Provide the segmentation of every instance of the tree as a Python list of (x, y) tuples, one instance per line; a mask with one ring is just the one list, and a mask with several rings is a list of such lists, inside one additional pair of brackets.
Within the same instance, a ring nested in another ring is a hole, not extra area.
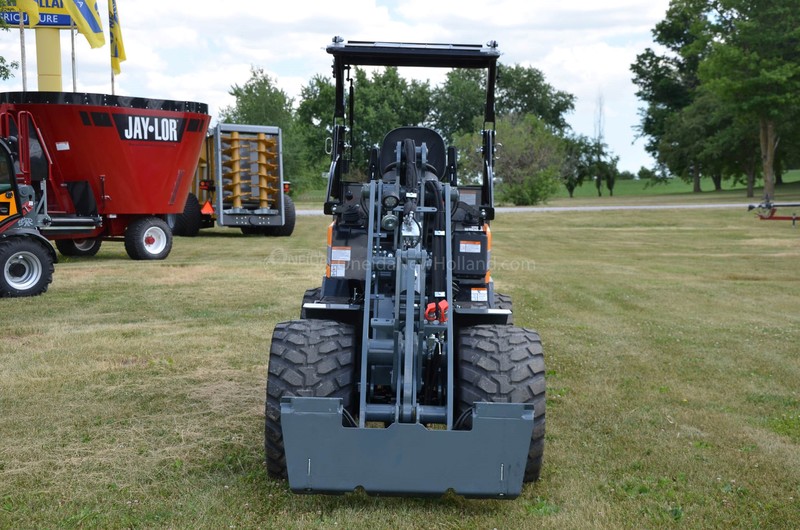
[(445, 83), (433, 90), (431, 120), (433, 127), (437, 129), (447, 141), (452, 141), (457, 136), (471, 131), (476, 117), (483, 115), (486, 98), (484, 76), (480, 70), (454, 69), (447, 73)]
[(600, 197), (602, 193), (603, 181), (612, 196), (616, 178), (620, 175), (617, 166), (619, 158), (610, 152), (607, 145), (597, 138), (592, 139), (584, 135), (574, 135), (564, 138), (564, 159), (561, 169), (560, 179), (567, 189), (570, 197), (574, 197), (574, 190), (587, 181), (593, 181)]
[[(348, 156), (353, 171), (365, 171), (371, 147), (381, 143), (385, 134), (394, 127), (421, 125), (434, 127), (452, 144), (454, 139), (467, 132), (471, 133), (481, 128), (486, 97), (484, 76), (481, 70), (457, 69), (448, 72), (442, 85), (432, 89), (427, 81), (407, 80), (401, 77), (396, 67), (371, 72), (355, 67), (351, 73), (354, 89), (354, 123), (347, 140), (351, 147)], [(498, 80), (497, 97), (497, 116), (533, 113), (540, 115), (550, 130), (559, 131), (567, 127), (564, 115), (573, 108), (574, 97), (564, 92), (556, 90), (546, 83), (541, 72), (532, 68), (516, 66), (504, 70), (503, 80)], [(316, 75), (301, 90), (300, 101), (295, 114), (295, 124), (304, 144), (309, 165), (314, 168), (326, 168), (329, 161), (322, 148), (331, 133), (332, 111), (335, 95), (334, 86), (328, 77)], [(530, 144), (529, 149), (537, 148)]]
[(516, 64), (512, 66), (500, 65), (497, 84), (497, 97), (496, 110), (500, 115), (523, 114), (532, 114), (557, 131), (564, 131), (570, 128), (564, 116), (574, 110), (575, 96), (566, 92), (557, 90), (546, 82), (544, 74), (540, 70), (530, 67), (524, 67)]
[[(675, 174), (685, 179), (694, 181), (694, 192), (700, 192), (700, 173), (696, 170), (698, 163), (690, 156), (704, 138), (694, 135), (690, 141), (674, 129), (683, 123), (675, 116), (693, 103), (699, 83), (698, 67), (707, 51), (712, 35), (708, 16), (710, 11), (709, 0), (672, 0), (664, 20), (658, 22), (652, 32), (654, 41), (666, 49), (661, 55), (649, 48), (637, 56), (637, 60), (631, 67), (634, 82), (638, 87), (637, 96), (646, 103), (646, 108), (640, 109), (641, 123), (638, 128), (640, 134), (648, 139), (645, 148), (660, 164), (665, 165)], [(675, 156), (675, 150), (680, 151), (680, 156)]]
[(657, 173), (652, 169), (646, 167), (642, 165), (637, 173), (638, 180), (644, 180), (657, 179)]
[(574, 135), (565, 138), (565, 152), (564, 161), (562, 165), (561, 179), (568, 191), (570, 198), (573, 198), (575, 189), (580, 186), (589, 178), (591, 178), (592, 150), (592, 141), (587, 137), (583, 135)]
[[(498, 151), (498, 156), (495, 166), (495, 176), (498, 181), (497, 194), (499, 199), (518, 205), (536, 204), (545, 201), (555, 193), (563, 170), (562, 165), (565, 159), (566, 145), (564, 140), (552, 132), (544, 122), (532, 114), (510, 114), (498, 118), (496, 125), (498, 142), (502, 144)], [(455, 144), (459, 152), (459, 176), (465, 180), (474, 179), (482, 173), (482, 160), (479, 150), (481, 143), (481, 137), (474, 133), (466, 133), (456, 138)], [(480, 118), (475, 125), (480, 126)]]
[(251, 78), (242, 86), (234, 85), (228, 93), (236, 98), (235, 104), (221, 109), (220, 114), (221, 120), (232, 123), (262, 125), (272, 125), (284, 128), (290, 126), (292, 119), (292, 99), (276, 86), (276, 82), (259, 67), (251, 67)]
[(797, 59), (800, 55), (800, 11), (796, 3), (783, 0), (718, 0), (717, 37), (711, 46), (711, 52), (700, 68), (700, 76), (709, 89), (724, 101), (737, 105), (742, 114), (752, 119), (754, 130), (758, 130), (765, 194), (767, 198), (774, 198), (776, 155), (782, 132), (792, 127), (800, 107), (800, 64)]
[(373, 72), (370, 77), (362, 68), (355, 68), (354, 127), (351, 133), (351, 144), (352, 169), (365, 171), (369, 158), (369, 153), (372, 147), (381, 143), (385, 134), (396, 127), (421, 125), (426, 122), (430, 113), (431, 90), (428, 82), (413, 80), (409, 82), (402, 78), (395, 67), (387, 67), (380, 71)]
[(610, 196), (613, 196), (613, 192), (616, 180), (619, 176), (619, 172), (617, 165), (619, 158), (617, 157), (611, 157), (610, 159), (602, 162), (605, 181)]
[[(498, 68), (498, 77), (496, 87), (496, 113), (498, 117), (503, 116), (531, 114), (536, 117), (552, 130), (563, 133), (569, 128), (565, 116), (574, 109), (574, 96), (566, 92), (557, 90), (546, 82), (544, 74), (535, 68), (516, 65), (510, 67), (500, 64)], [(474, 118), (483, 116), (486, 98), (485, 75), (481, 70), (458, 69), (449, 72), (444, 83), (433, 91), (431, 123), (447, 139), (452, 139), (456, 136), (473, 130)]]
[(331, 80), (324, 76), (317, 74), (310, 79), (308, 83), (301, 88), (298, 107), (295, 114), (295, 124), (304, 144), (308, 159), (308, 166), (318, 173), (326, 172), (330, 163), (330, 155), (325, 152), (325, 143), (332, 133), (332, 122), (335, 97), (335, 88)]
[[(4, 81), (10, 79), (14, 74), (14, 70), (19, 69), (19, 63), (16, 61), (7, 61), (5, 57), (0, 56), (0, 80)], [(0, 17), (0, 29), (8, 32), (9, 28), (4, 18)], [(3, 11), (9, 4), (8, 0), (0, 0), (0, 11)]]
[(708, 0), (672, 0), (664, 19), (656, 24), (652, 32), (654, 41), (666, 50), (660, 54), (649, 48), (637, 56), (636, 62), (631, 65), (634, 83), (638, 86), (637, 96), (648, 105), (639, 111), (642, 119), (639, 129), (640, 134), (648, 139), (645, 149), (656, 158), (658, 154), (658, 144), (666, 128), (665, 120), (673, 113), (686, 107), (692, 102), (695, 90), (699, 83), (697, 71), (699, 63), (707, 47), (710, 36), (708, 25)]
[(220, 121), (241, 124), (277, 126), (281, 128), (282, 134), (284, 174), (285, 178), (291, 181), (294, 188), (299, 190), (313, 185), (313, 172), (310, 172), (305, 153), (305, 142), (301, 131), (296, 127), (292, 108), (293, 100), (282, 90), (276, 87), (276, 83), (262, 68), (252, 67), (250, 79), (241, 86), (234, 84), (229, 93), (236, 98), (235, 104), (220, 110)]

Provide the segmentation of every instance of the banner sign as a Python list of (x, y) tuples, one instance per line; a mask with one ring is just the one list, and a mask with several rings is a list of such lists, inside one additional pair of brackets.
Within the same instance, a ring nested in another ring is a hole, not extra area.
[[(66, 28), (70, 28), (72, 24), (71, 18), (64, 4), (64, 0), (36, 0), (39, 5), (40, 21), (35, 27)], [(14, 5), (10, 5), (2, 12), (2, 16), (7, 25), (12, 26), (19, 26), (20, 14)], [(28, 15), (23, 13), (23, 22), (26, 27), (30, 27)]]

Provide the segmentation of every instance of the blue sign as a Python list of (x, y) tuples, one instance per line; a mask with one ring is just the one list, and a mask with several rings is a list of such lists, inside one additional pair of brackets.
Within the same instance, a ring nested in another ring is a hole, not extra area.
[[(40, 11), (40, 21), (35, 27), (58, 27), (69, 28), (72, 24), (71, 18), (68, 14), (54, 13), (45, 13)], [(19, 26), (20, 18), (20, 13), (16, 11), (3, 11), (2, 14), (3, 19), (7, 25), (12, 27)], [(26, 12), (23, 15), (23, 22), (26, 27), (30, 28), (29, 18)]]

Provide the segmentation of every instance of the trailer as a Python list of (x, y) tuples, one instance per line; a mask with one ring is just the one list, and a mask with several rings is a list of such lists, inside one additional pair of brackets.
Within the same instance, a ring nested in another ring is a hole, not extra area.
[[(752, 204), (748, 205), (748, 211), (751, 211), (755, 210), (757, 217), (761, 220), (768, 220), (791, 221), (793, 227), (796, 227), (798, 218), (797, 209), (800, 208), (800, 203), (773, 203), (767, 199), (763, 202), (757, 205)], [(791, 215), (777, 215), (778, 208), (793, 209)]]
[(244, 235), (288, 236), (293, 232), (295, 222), (295, 207), (289, 195), (289, 182), (284, 180), (282, 153), (282, 133), (279, 127), (220, 123), (208, 131), (194, 180), (183, 214), (167, 218), (176, 235), (195, 236), (200, 229), (217, 226), (239, 228)]
[(33, 189), (34, 214), (31, 221), (40, 234), (54, 242), (61, 254), (68, 256), (91, 256), (97, 253), (102, 241), (123, 241), (128, 255), (135, 260), (165, 259), (172, 248), (172, 233), (164, 217), (183, 212), (209, 122), (208, 107), (202, 103), (85, 93), (41, 92), (0, 92), (0, 136), (6, 137), (15, 158), (17, 184)]

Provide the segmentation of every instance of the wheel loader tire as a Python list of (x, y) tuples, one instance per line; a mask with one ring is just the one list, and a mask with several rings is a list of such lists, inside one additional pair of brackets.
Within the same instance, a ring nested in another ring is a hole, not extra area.
[(315, 288), (306, 290), (302, 300), (301, 307), (300, 318), (303, 319), (307, 318), (306, 312), (303, 306), (307, 303), (312, 303), (317, 301), (321, 299), (322, 286)]
[(55, 246), (63, 256), (76, 257), (91, 257), (97, 254), (101, 246), (102, 240), (99, 238), (87, 238), (85, 239), (63, 239), (55, 241)]
[(498, 309), (504, 309), (511, 310), (512, 312), (507, 321), (508, 325), (514, 325), (513, 304), (511, 295), (500, 293), (494, 292), (494, 303), (493, 308)]
[(262, 233), (267, 236), (280, 237), (289, 237), (293, 232), (296, 221), (296, 210), (293, 201), (288, 195), (284, 194), (283, 196), (284, 202), (284, 224), (281, 226), (273, 226), (262, 228)]
[(165, 221), (155, 216), (149, 216), (136, 219), (129, 224), (126, 230), (124, 243), (126, 251), (132, 260), (159, 260), (164, 259), (169, 255), (172, 245), (172, 233)]
[(275, 478), (287, 478), (285, 453), (280, 414), (280, 400), (285, 396), (328, 397), (341, 398), (344, 407), (352, 412), (351, 406), (354, 401), (354, 379), (355, 339), (353, 327), (334, 321), (313, 319), (292, 321), (279, 323), (274, 329), (270, 351), (266, 395), (265, 448), (268, 475)]
[[(501, 402), (532, 403), (534, 407), (534, 422), (524, 478), (525, 483), (538, 480), (542, 464), (545, 429), (545, 366), (540, 337), (536, 331), (505, 325), (481, 325), (462, 328), (458, 338), (458, 379), (457, 402), (459, 415), (470, 410), (475, 402)], [(465, 427), (471, 427), (471, 416), (467, 414)]]
[(0, 297), (20, 297), (35, 296), (46, 292), (52, 280), (54, 269), (54, 263), (51, 255), (42, 243), (26, 237), (12, 237), (0, 241)]

